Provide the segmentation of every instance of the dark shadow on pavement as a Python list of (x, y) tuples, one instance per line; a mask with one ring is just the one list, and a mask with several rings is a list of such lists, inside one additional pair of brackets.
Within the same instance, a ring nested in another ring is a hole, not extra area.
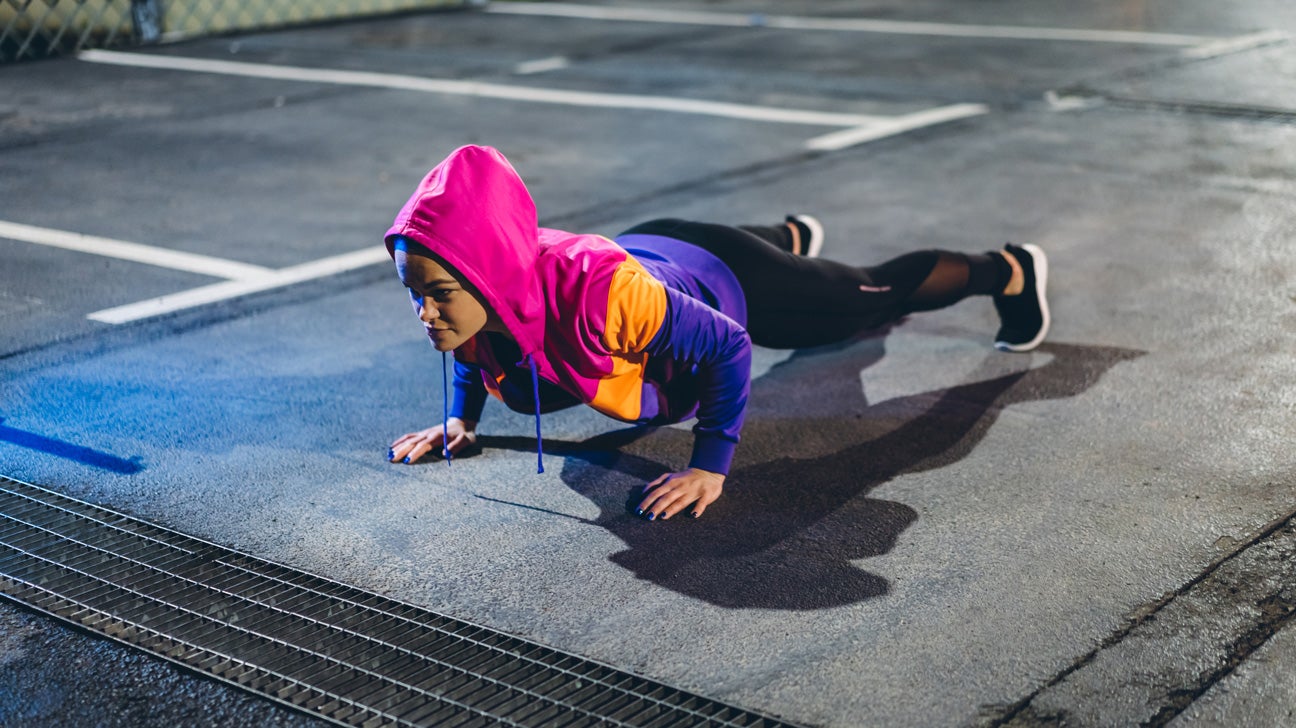
[[(850, 561), (886, 554), (918, 516), (908, 505), (867, 497), (871, 490), (901, 475), (945, 467), (969, 455), (1006, 408), (1017, 403), (1075, 397), (1090, 388), (1112, 367), (1144, 353), (1122, 348), (1049, 343), (1030, 356), (990, 354), (966, 384), (869, 404), (860, 385), (860, 371), (882, 358), (883, 337), (872, 337), (847, 345), (800, 351), (754, 382), (741, 457), (726, 482), (725, 494), (698, 521), (680, 515), (668, 521), (648, 522), (632, 513), (644, 483), (671, 469), (648, 453), (688, 451), (689, 431), (671, 428), (627, 428), (576, 443), (544, 441), (545, 453), (564, 457), (562, 479), (571, 488), (600, 507), (600, 516), (592, 521), (620, 538), (628, 547), (610, 557), (613, 562), (664, 588), (723, 607), (807, 610), (844, 606), (888, 593), (887, 579), (859, 568)], [(780, 445), (780, 433), (806, 427), (815, 427), (839, 448), (829, 454), (801, 459), (788, 450), (753, 459), (750, 450)], [(481, 437), (481, 446), (534, 451), (535, 440), (522, 437)], [(1026, 367), (1041, 353), (1053, 359), (1033, 370)]]

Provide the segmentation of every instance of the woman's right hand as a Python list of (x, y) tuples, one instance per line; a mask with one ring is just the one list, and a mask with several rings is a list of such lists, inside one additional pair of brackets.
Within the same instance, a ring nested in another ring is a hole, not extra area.
[[(441, 424), (427, 429), (402, 436), (391, 444), (388, 454), (389, 461), (410, 464), (417, 462), (427, 454), (432, 453), (443, 456), (443, 444), (446, 438)], [(475, 431), (477, 423), (452, 417), (446, 423), (446, 433), (448, 433), (448, 448), (451, 454), (457, 454), (466, 448), (476, 443), (477, 437)]]

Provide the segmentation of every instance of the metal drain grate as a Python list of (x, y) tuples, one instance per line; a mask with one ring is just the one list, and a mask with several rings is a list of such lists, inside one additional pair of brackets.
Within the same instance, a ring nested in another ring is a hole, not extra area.
[(0, 593), (24, 605), (145, 650), (196, 671), (344, 725), (545, 726), (780, 726), (784, 723), (578, 657), (240, 553), (0, 475)]

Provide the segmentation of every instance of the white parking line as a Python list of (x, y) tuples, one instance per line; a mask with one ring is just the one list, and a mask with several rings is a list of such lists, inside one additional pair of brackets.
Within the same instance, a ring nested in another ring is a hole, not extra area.
[(1185, 57), (1202, 60), (1253, 49), (1262, 46), (1284, 41), (1290, 38), (1290, 34), (1282, 31), (1272, 30), (1231, 38), (1227, 38), (1185, 49), (1182, 53)]
[(514, 73), (521, 75), (531, 75), (566, 68), (570, 66), (570, 62), (565, 56), (553, 56), (551, 57), (537, 59), (520, 63), (515, 66)]
[(771, 15), (622, 7), (591, 6), (567, 3), (549, 3), (510, 2), (490, 4), (485, 10), (490, 13), (605, 20), (741, 27), (767, 27), (787, 29), (1006, 39), (1118, 43), (1177, 46), (1191, 46), (1218, 41), (1218, 37), (1195, 35), (1132, 31), (919, 22), (875, 19)]
[(109, 324), (120, 324), (173, 312), (323, 277), (390, 260), (386, 250), (378, 245), (361, 250), (318, 260), (274, 271), (267, 277), (256, 280), (231, 280), (107, 309), (100, 310), (87, 315), (87, 318)]
[(884, 122), (847, 129), (814, 138), (806, 142), (806, 147), (812, 150), (825, 151), (833, 151), (930, 126), (986, 114), (990, 110), (983, 104), (957, 104), (894, 117)]
[(987, 106), (959, 104), (897, 117), (829, 112), (716, 102), (684, 98), (572, 91), (467, 81), (432, 79), (414, 76), (283, 66), (172, 56), (89, 50), (78, 55), (81, 60), (95, 63), (296, 81), (373, 87), (584, 107), (645, 110), (695, 114), (762, 122), (845, 127), (852, 134), (835, 137), (835, 141), (826, 144), (821, 136), (807, 142), (807, 149), (836, 150), (852, 145), (845, 139), (857, 139), (856, 144), (959, 118), (988, 112)]
[(282, 269), (275, 269), (219, 258), (130, 242), (4, 221), (0, 221), (0, 238), (103, 256), (226, 279), (218, 283), (90, 313), (86, 318), (110, 324), (120, 324), (327, 276), (390, 260), (384, 248), (375, 246)]
[(0, 237), (36, 244), (104, 256), (178, 270), (234, 280), (260, 280), (274, 273), (272, 269), (214, 257), (100, 237), (9, 222), (0, 221)]
[(470, 81), (436, 79), (404, 75), (284, 66), (172, 56), (89, 50), (78, 55), (81, 60), (97, 63), (284, 80), (382, 88), (442, 94), (575, 106), (663, 111), (706, 115), (756, 121), (831, 126), (855, 126), (885, 120), (885, 117), (738, 104), (668, 97), (560, 90)]
[(1049, 90), (1044, 95), (1044, 99), (1051, 111), (1062, 112), (1077, 111), (1091, 108), (1101, 105), (1104, 101), (1100, 98), (1072, 95), (1062, 95), (1054, 90)]

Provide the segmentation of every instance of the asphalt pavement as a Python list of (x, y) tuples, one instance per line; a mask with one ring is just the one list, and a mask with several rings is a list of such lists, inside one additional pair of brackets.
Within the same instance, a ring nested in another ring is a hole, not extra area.
[[(1283, 0), (1038, 2), (712, 2), (507, 3), (0, 66), (0, 472), (231, 547), (569, 651), (705, 695), (807, 725), (1291, 725), (1296, 707), (1296, 455), (1296, 82), (1296, 9)], [(480, 453), (455, 461), (393, 466), (383, 460), (389, 441), (440, 418), (441, 370), (382, 251), (381, 234), (427, 168), (466, 142), (500, 147), (531, 186), (544, 225), (610, 235), (650, 216), (764, 223), (811, 211), (827, 226), (826, 257), (867, 265), (919, 247), (977, 252), (1029, 241), (1049, 252), (1053, 330), (1037, 352), (1005, 355), (989, 346), (998, 323), (989, 300), (970, 300), (833, 348), (757, 352), (748, 422), (724, 496), (702, 519), (647, 523), (624, 511), (628, 494), (688, 459), (689, 424), (636, 432), (585, 409), (545, 415), (546, 473), (536, 475), (532, 419), (488, 403)], [(0, 607), (0, 723), (7, 725), (311, 725), (316, 721), (6, 604)]]

